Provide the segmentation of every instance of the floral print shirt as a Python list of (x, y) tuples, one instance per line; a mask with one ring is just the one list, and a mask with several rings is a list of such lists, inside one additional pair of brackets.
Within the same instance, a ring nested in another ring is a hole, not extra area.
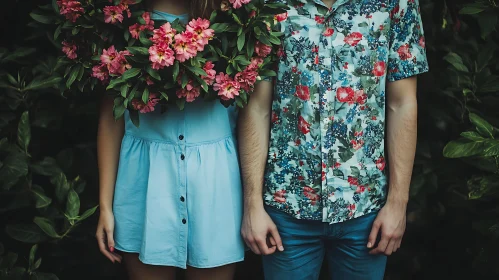
[(265, 176), (265, 203), (301, 219), (316, 220), (331, 223), (342, 222), (380, 209), (385, 202), (387, 191), (387, 180), (385, 172), (384, 134), (385, 126), (385, 87), (387, 82), (394, 81), (428, 71), (423, 33), (418, 0), (337, 0), (330, 9), (320, 0), (275, 0), (288, 4), (290, 10), (275, 17), (283, 33), (283, 48), (279, 53), (279, 61), (272, 108), (271, 138)]

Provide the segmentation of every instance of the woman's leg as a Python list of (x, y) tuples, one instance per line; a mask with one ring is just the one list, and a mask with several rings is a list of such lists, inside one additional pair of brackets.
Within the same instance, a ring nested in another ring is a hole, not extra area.
[(141, 262), (138, 258), (138, 254), (128, 253), (124, 253), (124, 263), (126, 267), (130, 280), (175, 280), (175, 267), (167, 266), (160, 266), (148, 265)]
[(236, 264), (225, 265), (220, 267), (204, 269), (196, 268), (192, 267), (188, 267), (186, 273), (186, 280), (233, 280), (236, 268)]

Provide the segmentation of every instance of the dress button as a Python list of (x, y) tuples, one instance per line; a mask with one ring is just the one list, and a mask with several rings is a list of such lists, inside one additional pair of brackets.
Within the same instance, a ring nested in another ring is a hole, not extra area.
[(186, 219), (184, 219), (186, 218), (182, 219), (182, 223), (185, 224), (186, 224)]
[(179, 140), (183, 140), (184, 138), (184, 136), (183, 135), (179, 135)]
[(182, 202), (186, 201), (185, 200), (185, 199), (182, 195), (180, 198), (181, 203)]
[(181, 155), (181, 160), (184, 160), (185, 158), (184, 154)]

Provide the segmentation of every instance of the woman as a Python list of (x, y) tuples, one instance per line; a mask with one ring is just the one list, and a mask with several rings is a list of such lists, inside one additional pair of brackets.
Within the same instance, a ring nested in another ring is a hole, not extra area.
[[(101, 252), (112, 261), (121, 262), (121, 256), (114, 249), (121, 252), (131, 279), (175, 279), (175, 267), (186, 268), (187, 279), (232, 279), (236, 263), (244, 259), (244, 244), (240, 235), (242, 212), (242, 194), (235, 137), (236, 112), (234, 107), (226, 108), (218, 102), (199, 101), (187, 104), (182, 112), (172, 105), (163, 114), (158, 111), (140, 115), (140, 128), (135, 127), (127, 115), (115, 122), (112, 112), (113, 100), (104, 99), (101, 106), (98, 134), (98, 158), (100, 177), (100, 216), (97, 232), (97, 237)], [(209, 8), (215, 5), (212, 1), (192, 1), (156, 0), (148, 3), (152, 11), (151, 19), (172, 21), (178, 18), (186, 24), (190, 16), (208, 16)]]

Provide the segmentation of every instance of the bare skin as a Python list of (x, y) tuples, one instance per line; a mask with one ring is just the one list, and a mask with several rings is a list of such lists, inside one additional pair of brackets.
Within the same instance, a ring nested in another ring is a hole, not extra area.
[[(131, 280), (171, 280), (175, 279), (175, 267), (149, 265), (142, 263), (138, 258), (138, 254), (128, 253), (124, 253), (123, 256), (115, 252), (114, 247), (115, 245), (113, 237), (114, 231), (114, 217), (112, 207), (113, 198), (118, 166), (121, 143), (124, 133), (124, 119), (115, 120), (112, 113), (113, 104), (113, 100), (108, 98), (104, 98), (101, 103), (97, 141), (100, 193), (100, 216), (97, 228), (96, 236), (101, 253), (113, 263), (117, 262), (121, 263), (123, 257)], [(203, 269), (188, 267), (186, 273), (186, 280), (231, 280), (234, 276), (236, 265), (232, 264), (215, 268)], [(158, 0), (153, 0), (148, 2), (149, 8), (178, 15), (189, 13), (188, 1)]]

